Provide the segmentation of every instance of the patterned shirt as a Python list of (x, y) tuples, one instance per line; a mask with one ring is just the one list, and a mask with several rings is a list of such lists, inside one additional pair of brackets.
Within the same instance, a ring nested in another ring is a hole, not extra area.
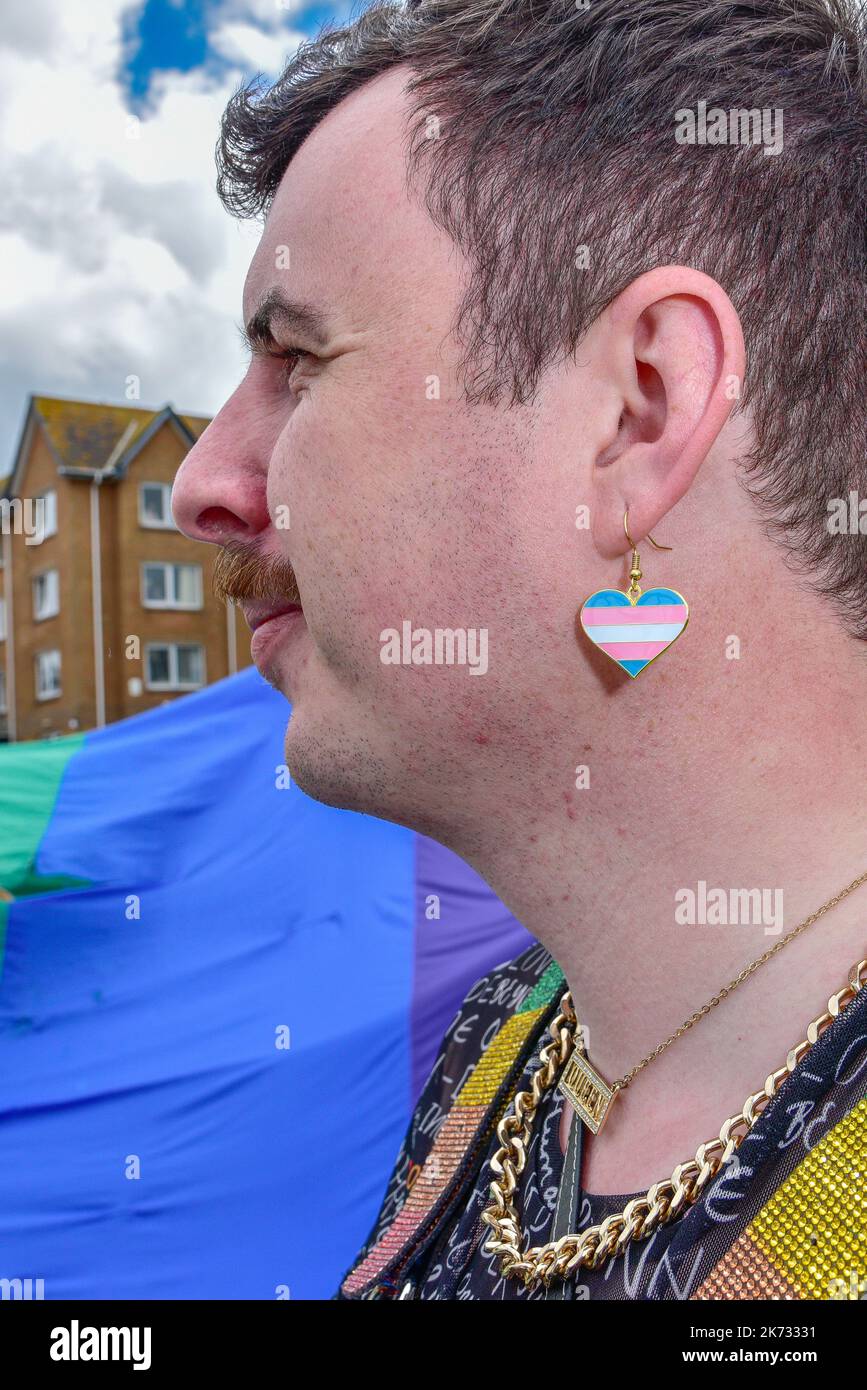
[[(566, 984), (560, 967), (537, 943), (513, 960), (496, 968), (471, 988), (449, 1029), (411, 1119), (373, 1229), (333, 1297), (337, 1299), (619, 1299), (855, 1299), (867, 1297), (867, 986), (856, 993), (787, 1077), (730, 1160), (681, 1215), (593, 1270), (582, 1268), (553, 1293), (500, 1273), (498, 1258), (483, 1250), (491, 1229), (480, 1218), (489, 1199), (490, 1159), (500, 1146), (494, 1129), (518, 1089), (528, 1089)], [(515, 1199), (525, 1242), (536, 1245), (549, 1240), (564, 1164), (559, 1135), (563, 1098), (556, 1085), (544, 1095), (536, 1116)], [(597, 1223), (645, 1192), (602, 1196), (579, 1191), (576, 1231)]]

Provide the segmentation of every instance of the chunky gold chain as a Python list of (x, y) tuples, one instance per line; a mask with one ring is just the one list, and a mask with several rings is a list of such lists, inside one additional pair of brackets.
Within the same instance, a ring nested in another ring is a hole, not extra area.
[(565, 992), (549, 1030), (552, 1040), (540, 1050), (540, 1066), (532, 1075), (531, 1090), (518, 1092), (496, 1131), (501, 1145), (489, 1164), (495, 1176), (490, 1187), (491, 1201), (481, 1217), (493, 1230), (485, 1245), (485, 1253), (499, 1255), (502, 1274), (523, 1279), (528, 1287), (570, 1277), (579, 1267), (597, 1268), (612, 1255), (621, 1255), (631, 1242), (647, 1237), (691, 1206), (723, 1165), (729, 1161), (776, 1092), (829, 1025), (867, 983), (867, 958), (853, 965), (846, 985), (828, 1000), (827, 1009), (807, 1026), (806, 1038), (789, 1051), (784, 1065), (768, 1076), (762, 1089), (748, 1097), (741, 1111), (724, 1122), (717, 1137), (698, 1147), (694, 1159), (677, 1166), (668, 1180), (652, 1184), (644, 1197), (631, 1200), (622, 1211), (579, 1233), (570, 1233), (555, 1241), (522, 1250), (522, 1232), (514, 1200), (519, 1176), (524, 1168), (534, 1118), (542, 1097), (555, 1083), (558, 1073), (574, 1049), (577, 1021), (569, 990)]

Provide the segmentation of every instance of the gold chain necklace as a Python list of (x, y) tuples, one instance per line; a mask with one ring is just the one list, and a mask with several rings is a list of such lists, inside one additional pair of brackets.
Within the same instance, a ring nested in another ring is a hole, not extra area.
[(621, 1255), (630, 1242), (649, 1236), (659, 1227), (672, 1221), (697, 1200), (706, 1186), (738, 1148), (776, 1092), (829, 1025), (867, 983), (867, 957), (851, 967), (846, 985), (828, 1000), (827, 1010), (809, 1024), (805, 1038), (788, 1052), (785, 1064), (767, 1078), (762, 1089), (748, 1097), (741, 1111), (725, 1120), (717, 1137), (698, 1147), (694, 1159), (677, 1166), (669, 1179), (652, 1185), (643, 1197), (631, 1200), (622, 1211), (579, 1233), (570, 1233), (552, 1242), (521, 1251), (522, 1233), (514, 1199), (519, 1174), (523, 1171), (534, 1117), (542, 1096), (553, 1086), (557, 1071), (568, 1058), (574, 1043), (574, 1029), (577, 1024), (568, 990), (560, 1000), (560, 1012), (549, 1028), (553, 1041), (540, 1050), (540, 1066), (532, 1077), (531, 1090), (517, 1093), (509, 1111), (496, 1128), (502, 1146), (489, 1162), (495, 1177), (490, 1187), (491, 1201), (481, 1217), (494, 1231), (486, 1243), (485, 1253), (499, 1255), (502, 1274), (522, 1278), (528, 1287), (540, 1281), (547, 1286), (553, 1278), (567, 1278), (581, 1267), (597, 1268), (613, 1254)]
[[(699, 1146), (693, 1159), (677, 1166), (669, 1179), (653, 1184), (644, 1196), (631, 1200), (624, 1209), (580, 1233), (570, 1233), (552, 1242), (522, 1250), (523, 1237), (514, 1198), (519, 1177), (524, 1168), (534, 1118), (543, 1095), (553, 1087), (558, 1074), (577, 1054), (576, 1032), (579, 1027), (569, 990), (562, 995), (559, 1012), (548, 1029), (552, 1040), (540, 1050), (540, 1065), (531, 1078), (531, 1090), (518, 1092), (496, 1130), (501, 1146), (491, 1160), (491, 1200), (481, 1219), (492, 1228), (484, 1252), (499, 1256), (502, 1275), (522, 1278), (527, 1287), (568, 1277), (582, 1267), (597, 1268), (613, 1254), (621, 1254), (632, 1241), (647, 1237), (691, 1206), (723, 1165), (729, 1161), (776, 1092), (829, 1025), (867, 983), (867, 957), (852, 966), (846, 985), (828, 1000), (827, 1009), (807, 1026), (806, 1037), (788, 1052), (785, 1064), (769, 1075), (762, 1089), (747, 1097), (741, 1111), (725, 1120), (717, 1137)], [(710, 1001), (663, 1044), (626, 1075), (626, 1082), (773, 954), (867, 879), (866, 872), (795, 928)]]
[(609, 1086), (588, 1060), (585, 1049), (574, 1048), (558, 1084), (561, 1091), (570, 1102), (580, 1119), (594, 1135), (600, 1132), (618, 1093), (626, 1088), (634, 1077), (767, 961), (867, 880), (866, 870), (784, 936), (772, 947), (749, 965), (691, 1016), (672, 1034), (622, 1077)]

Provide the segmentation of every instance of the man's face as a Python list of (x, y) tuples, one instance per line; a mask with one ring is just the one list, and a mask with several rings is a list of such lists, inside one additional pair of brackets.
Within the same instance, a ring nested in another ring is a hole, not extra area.
[[(270, 340), (260, 341), (242, 382), (186, 459), (175, 482), (173, 505), (179, 526), (194, 538), (242, 547), (266, 566), (278, 560), (294, 570), (304, 614), (264, 623), (253, 637), (253, 657), (262, 672), (293, 704), (286, 740), (286, 763), (303, 789), (320, 799), (436, 829), (480, 758), (504, 758), (526, 734), (526, 701), (538, 693), (539, 648), (553, 632), (552, 615), (544, 612), (538, 557), (551, 549), (551, 527), (567, 549), (574, 528), (575, 488), (563, 489), (562, 515), (551, 510), (555, 463), (537, 456), (532, 409), (465, 405), (457, 370), (461, 350), (451, 334), (468, 275), (465, 259), (405, 189), (405, 74), (396, 69), (348, 98), (310, 135), (285, 173), (246, 279), (244, 321), (262, 331), (262, 306), (270, 306)], [(385, 664), (382, 632), (407, 623), (416, 629), (485, 629), (488, 668), (481, 674), (481, 637), (476, 637), (477, 675), (468, 664)], [(308, 306), (323, 323), (320, 343), (276, 310), (278, 297)], [(245, 605), (253, 623), (294, 596), (284, 588), (272, 601)], [(301, 350), (296, 364), (277, 355)]]

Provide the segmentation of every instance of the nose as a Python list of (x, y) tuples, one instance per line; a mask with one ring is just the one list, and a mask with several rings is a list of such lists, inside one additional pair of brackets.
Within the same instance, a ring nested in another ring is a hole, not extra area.
[(267, 471), (270, 448), (258, 429), (244, 398), (242, 383), (211, 422), (183, 461), (174, 480), (171, 503), (175, 523), (182, 532), (193, 539), (219, 545), (235, 542), (252, 542), (270, 523), (267, 504)]

